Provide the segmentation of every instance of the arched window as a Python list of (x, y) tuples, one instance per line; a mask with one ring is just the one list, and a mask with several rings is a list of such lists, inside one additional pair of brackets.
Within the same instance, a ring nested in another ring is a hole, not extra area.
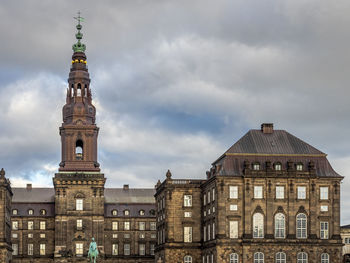
[(188, 255), (187, 254), (184, 258), (184, 263), (192, 263), (192, 257)]
[(28, 211), (28, 215), (33, 215), (34, 214), (34, 210), (33, 209), (29, 209)]
[(139, 213), (140, 216), (144, 216), (145, 215), (145, 211), (144, 210), (140, 210)]
[(129, 216), (130, 213), (129, 210), (124, 210), (124, 214), (125, 216)]
[(253, 216), (253, 238), (263, 238), (264, 236), (264, 218), (263, 214), (259, 213), (255, 213)]
[(286, 263), (286, 254), (283, 252), (280, 252), (276, 253), (276, 263)]
[(321, 256), (321, 263), (329, 263), (329, 254), (327, 253), (322, 253)]
[(254, 253), (254, 263), (264, 263), (264, 254), (261, 252), (258, 252)]
[(18, 210), (17, 209), (13, 209), (12, 212), (13, 215), (17, 215), (18, 214)]
[(274, 169), (277, 171), (281, 171), (282, 170), (282, 166), (281, 163), (278, 163), (274, 164)]
[(253, 165), (253, 170), (260, 170), (260, 164), (258, 163), (253, 163), (252, 167)]
[(45, 209), (41, 209), (40, 211), (40, 215), (46, 215), (46, 210)]
[(74, 95), (74, 84), (71, 84), (71, 97), (75, 96)]
[(81, 88), (81, 84), (79, 83), (77, 87), (77, 96), (81, 97), (81, 91), (82, 93)]
[(88, 88), (86, 84), (85, 83), (84, 92), (84, 96), (87, 97), (88, 93)]
[(114, 209), (113, 211), (112, 209), (112, 214), (113, 216), (117, 216), (118, 215), (118, 211)]
[(308, 257), (307, 253), (303, 252), (299, 252), (297, 255), (297, 263), (307, 263), (308, 261)]
[(239, 263), (239, 258), (237, 253), (232, 253), (229, 255), (230, 259), (229, 263)]
[(285, 217), (283, 213), (277, 213), (275, 216), (275, 238), (285, 238)]
[(296, 220), (297, 221), (296, 228), (296, 237), (299, 238), (307, 238), (307, 216), (303, 213), (301, 213), (297, 215)]
[(79, 139), (79, 140), (76, 141), (76, 150), (75, 152), (77, 161), (78, 160), (83, 160), (83, 141)]

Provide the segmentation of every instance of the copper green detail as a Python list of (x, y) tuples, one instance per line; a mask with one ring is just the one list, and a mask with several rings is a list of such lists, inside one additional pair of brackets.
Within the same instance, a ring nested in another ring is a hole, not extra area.
[(78, 21), (78, 25), (76, 27), (78, 31), (75, 35), (77, 40), (78, 40), (77, 43), (73, 44), (73, 46), (72, 47), (74, 52), (85, 52), (86, 48), (85, 44), (81, 43), (81, 38), (82, 40), (83, 35), (80, 31), (82, 28), (81, 22), (84, 22), (84, 18), (80, 16), (80, 12), (78, 12), (78, 17), (73, 17)]

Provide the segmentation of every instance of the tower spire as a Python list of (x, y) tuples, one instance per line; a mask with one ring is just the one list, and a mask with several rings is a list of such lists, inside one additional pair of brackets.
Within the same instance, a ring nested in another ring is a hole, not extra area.
[(81, 22), (84, 22), (84, 18), (80, 16), (80, 11), (78, 11), (78, 16), (73, 18), (78, 21), (78, 25), (77, 23), (76, 27), (78, 31), (75, 36), (76, 36), (77, 42), (78, 43), (73, 44), (73, 46), (72, 47), (74, 52), (85, 52), (86, 48), (85, 44), (81, 43), (81, 38), (82, 40), (83, 35), (80, 31), (82, 28)]

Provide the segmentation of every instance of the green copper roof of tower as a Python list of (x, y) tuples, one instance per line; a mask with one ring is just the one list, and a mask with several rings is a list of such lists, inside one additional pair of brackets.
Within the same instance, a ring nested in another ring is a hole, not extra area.
[(78, 17), (73, 17), (78, 21), (78, 25), (76, 27), (78, 31), (75, 36), (76, 36), (77, 41), (78, 39), (77, 43), (73, 44), (72, 48), (74, 52), (85, 52), (86, 48), (85, 44), (81, 43), (80, 40), (82, 39), (83, 35), (80, 31), (82, 29), (82, 25), (79, 23), (84, 21), (84, 18), (80, 16), (80, 12), (78, 12)]

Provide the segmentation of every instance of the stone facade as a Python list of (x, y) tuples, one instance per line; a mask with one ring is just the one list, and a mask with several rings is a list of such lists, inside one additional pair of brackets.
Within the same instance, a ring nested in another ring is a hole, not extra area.
[(344, 245), (342, 250), (343, 262), (346, 263), (350, 263), (350, 225), (343, 225), (345, 226), (341, 226), (341, 237)]
[[(343, 178), (333, 170), (327, 160), (325, 154), (284, 131), (274, 130), (272, 124), (263, 124), (261, 130), (252, 130), (244, 136), (214, 163), (205, 180), (172, 179), (169, 171), (164, 183), (158, 182), (156, 189), (157, 217), (157, 229), (159, 238), (156, 250), (156, 262), (196, 262), (211, 263), (218, 262), (229, 263), (244, 262), (251, 263), (274, 262), (322, 262), (342, 262), (341, 252), (342, 242), (340, 235), (340, 183)], [(183, 232), (186, 225), (192, 226), (192, 242), (186, 242)], [(184, 205), (190, 195), (193, 202), (189, 208)], [(188, 211), (192, 211), (192, 215), (184, 215)]]

